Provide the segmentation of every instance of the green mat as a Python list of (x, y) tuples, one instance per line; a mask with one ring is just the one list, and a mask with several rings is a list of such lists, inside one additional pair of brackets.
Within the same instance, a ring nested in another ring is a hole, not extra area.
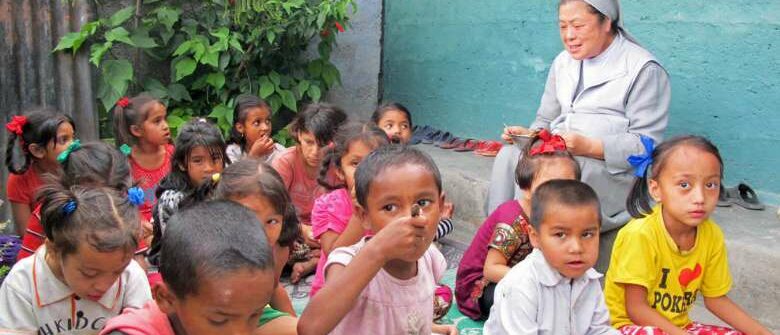
[[(482, 335), (483, 322), (479, 321), (475, 321), (460, 313), (453, 300), (453, 305), (446, 316), (442, 319), (441, 323), (446, 324), (455, 324), (458, 328), (461, 335)], [(295, 285), (291, 285), (288, 283), (283, 283), (290, 294), (291, 292), (293, 307), (300, 316), (300, 314), (308, 303), (308, 285), (313, 276), (308, 277), (310, 278), (306, 278), (303, 284)], [(450, 269), (445, 272), (442, 282), (454, 289), (455, 285), (456, 269)]]

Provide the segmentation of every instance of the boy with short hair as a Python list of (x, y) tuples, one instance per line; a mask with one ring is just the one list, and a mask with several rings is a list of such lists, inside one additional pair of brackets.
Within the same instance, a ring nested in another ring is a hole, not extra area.
[(495, 301), (483, 330), (486, 335), (501, 334), (620, 334), (610, 326), (609, 317), (599, 279), (602, 275), (592, 269), (598, 257), (599, 232), (601, 219), (599, 202), (596, 194), (590, 186), (575, 180), (551, 180), (539, 186), (532, 196), (531, 225), (530, 238), (535, 250), (521, 262), (514, 266), (497, 286), (494, 297)]

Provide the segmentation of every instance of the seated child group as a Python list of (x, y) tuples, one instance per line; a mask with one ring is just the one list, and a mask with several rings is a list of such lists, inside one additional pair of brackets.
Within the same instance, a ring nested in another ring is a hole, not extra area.
[[(599, 197), (590, 185), (580, 182), (580, 167), (560, 136), (539, 128), (523, 148), (514, 179), (523, 196), (500, 205), (483, 221), (457, 267), (455, 285), (443, 283), (447, 262), (435, 242), (452, 230), (453, 205), (446, 200), (439, 169), (429, 155), (409, 144), (414, 130), (410, 110), (398, 103), (381, 104), (367, 123), (349, 119), (337, 106), (313, 102), (299, 111), (287, 128), (296, 144), (287, 149), (272, 139), (271, 107), (255, 95), (237, 97), (229, 137), (206, 119), (191, 119), (173, 136), (166, 121), (166, 105), (148, 94), (118, 100), (112, 111), (115, 146), (100, 141), (80, 142), (75, 122), (63, 113), (45, 108), (29, 110), (8, 122), (7, 193), (22, 247), (0, 290), (0, 334), (458, 334), (457, 326), (442, 321), (448, 312), (484, 322), (484, 334), (767, 334), (771, 333), (728, 297), (732, 284), (723, 232), (710, 217), (718, 200), (724, 165), (716, 145), (702, 137), (688, 134), (658, 143), (643, 137), (644, 151), (630, 158), (637, 179), (625, 204), (633, 219), (618, 231), (605, 276), (596, 271), (602, 220)], [(279, 282), (284, 275), (294, 284), (313, 273), (307, 307), (298, 316), (289, 293)], [(725, 326), (702, 324), (688, 317), (698, 298)]]

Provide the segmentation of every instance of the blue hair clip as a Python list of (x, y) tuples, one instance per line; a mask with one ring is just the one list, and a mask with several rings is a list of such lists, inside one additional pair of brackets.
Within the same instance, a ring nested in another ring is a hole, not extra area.
[(128, 191), (128, 200), (135, 206), (141, 206), (145, 201), (145, 194), (143, 190), (139, 187), (135, 186), (137, 187), (131, 187)]
[(77, 207), (77, 203), (73, 200), (68, 200), (65, 205), (61, 208), (63, 214), (67, 216), (71, 214), (75, 211)]
[(633, 155), (629, 156), (627, 160), (630, 165), (634, 168), (634, 175), (640, 178), (644, 177), (648, 169), (653, 162), (652, 157), (654, 149), (654, 140), (651, 138), (640, 134), (640, 138), (645, 150), (644, 154), (638, 155)]
[(81, 144), (79, 139), (76, 139), (70, 143), (66, 149), (57, 156), (57, 161), (60, 163), (64, 163), (72, 152), (81, 148)]
[(131, 154), (132, 150), (132, 148), (128, 145), (126, 144), (122, 144), (119, 149), (125, 156), (129, 156)]

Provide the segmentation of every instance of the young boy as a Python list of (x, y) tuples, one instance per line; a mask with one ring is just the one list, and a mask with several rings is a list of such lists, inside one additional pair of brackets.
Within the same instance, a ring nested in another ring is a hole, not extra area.
[(530, 237), (534, 250), (529, 256), (512, 268), (496, 287), (494, 304), (484, 328), (484, 334), (619, 334), (610, 326), (608, 313), (599, 281), (601, 274), (592, 269), (598, 257), (599, 231), (601, 219), (599, 202), (596, 194), (590, 186), (576, 180), (551, 180), (539, 186), (532, 196), (531, 225)]
[(255, 331), (264, 308), (269, 302), (276, 285), (276, 280), (272, 252), (261, 224), (253, 213), (241, 205), (228, 201), (213, 201), (195, 205), (174, 215), (170, 220), (162, 241), (160, 272), (163, 278), (163, 283), (152, 288), (155, 301), (150, 301), (142, 309), (126, 309), (124, 313), (109, 320), (101, 334), (117, 335), (232, 334), (249, 334)]

